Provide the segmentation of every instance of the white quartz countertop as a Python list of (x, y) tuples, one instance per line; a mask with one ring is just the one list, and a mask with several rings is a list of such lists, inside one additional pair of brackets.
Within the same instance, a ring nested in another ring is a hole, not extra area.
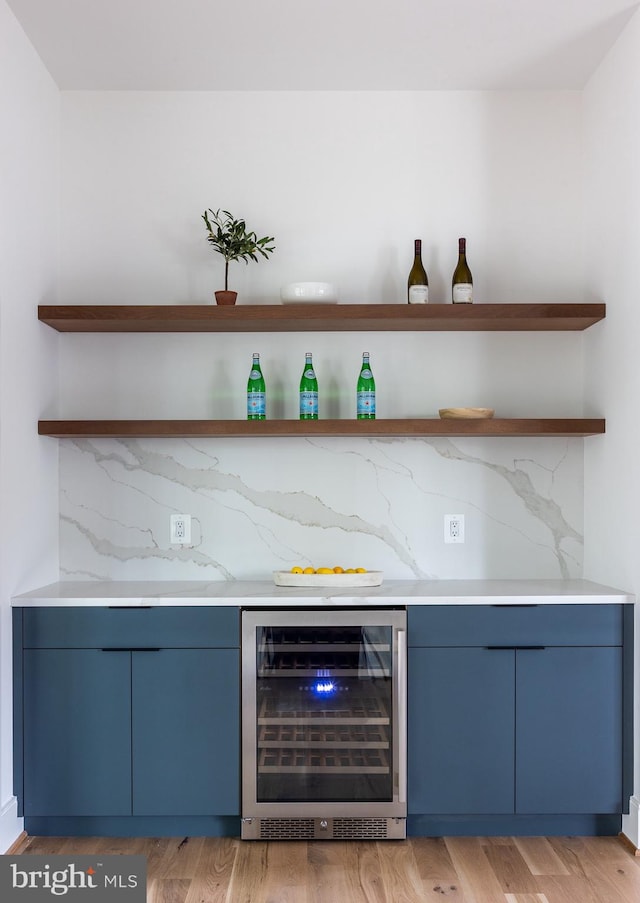
[(374, 587), (330, 587), (322, 588), (278, 587), (271, 581), (70, 581), (53, 583), (13, 597), (12, 605), (16, 607), (75, 606), (211, 606), (268, 607), (332, 606), (341, 607), (363, 606), (378, 607), (405, 605), (457, 605), (480, 604), (491, 605), (536, 604), (615, 604), (636, 602), (633, 595), (621, 590), (584, 580), (506, 580), (384, 580), (382, 585)]

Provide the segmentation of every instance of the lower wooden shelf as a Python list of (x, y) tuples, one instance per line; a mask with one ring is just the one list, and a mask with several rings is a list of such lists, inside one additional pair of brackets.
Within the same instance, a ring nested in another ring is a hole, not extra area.
[(580, 437), (604, 434), (606, 420), (598, 418), (546, 418), (520, 419), (506, 418), (476, 419), (404, 418), (398, 419), (358, 420), (354, 419), (323, 419), (315, 421), (283, 420), (250, 421), (242, 420), (41, 420), (38, 424), (39, 435), (61, 438), (122, 438), (275, 437), (361, 437), (365, 438), (463, 436), (494, 437), (537, 437), (570, 436)]

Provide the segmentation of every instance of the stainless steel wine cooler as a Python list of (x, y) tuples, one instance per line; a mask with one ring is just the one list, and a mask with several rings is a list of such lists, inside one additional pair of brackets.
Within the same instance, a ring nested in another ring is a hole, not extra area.
[(406, 837), (406, 612), (394, 610), (245, 610), (242, 615), (242, 839), (334, 838), (339, 839), (397, 839)]

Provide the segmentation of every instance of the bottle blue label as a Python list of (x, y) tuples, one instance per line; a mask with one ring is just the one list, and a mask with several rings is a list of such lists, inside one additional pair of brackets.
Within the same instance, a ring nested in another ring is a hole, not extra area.
[(318, 414), (318, 392), (310, 391), (304, 391), (300, 393), (300, 414)]
[(247, 415), (264, 415), (266, 412), (266, 396), (264, 392), (251, 392), (247, 394)]
[(357, 394), (357, 414), (369, 414), (367, 415), (375, 414), (376, 410), (375, 392), (367, 391), (359, 391)]
[(252, 369), (249, 375), (249, 379), (254, 380), (259, 380), (261, 377), (261, 373), (260, 371), (256, 369)]
[(314, 370), (310, 367), (309, 368), (305, 370), (304, 375), (307, 379), (315, 379), (315, 374)]

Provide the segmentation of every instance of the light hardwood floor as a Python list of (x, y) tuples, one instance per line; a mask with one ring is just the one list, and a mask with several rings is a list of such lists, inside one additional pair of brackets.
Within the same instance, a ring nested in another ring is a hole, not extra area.
[(414, 838), (406, 841), (368, 842), (313, 841), (244, 842), (227, 838), (32, 838), (26, 838), (16, 852), (27, 854), (142, 854), (148, 858), (148, 903), (437, 903), (640, 903), (640, 860), (618, 838), (542, 837)]

